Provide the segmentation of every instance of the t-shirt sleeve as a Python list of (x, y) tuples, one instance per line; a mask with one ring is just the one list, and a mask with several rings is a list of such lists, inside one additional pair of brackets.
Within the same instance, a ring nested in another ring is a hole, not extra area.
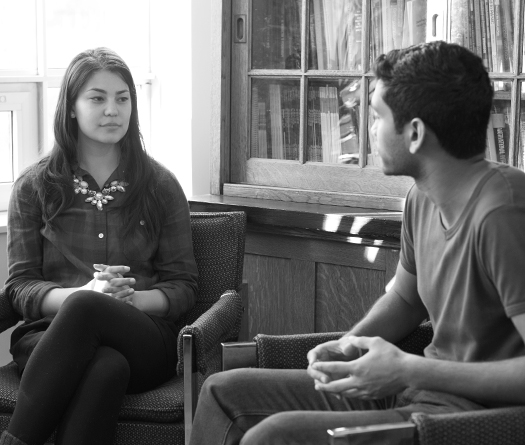
[(480, 249), (480, 261), (500, 296), (503, 306), (508, 317), (513, 317), (525, 313), (525, 208), (510, 205), (501, 207), (487, 215), (481, 225), (479, 237)]

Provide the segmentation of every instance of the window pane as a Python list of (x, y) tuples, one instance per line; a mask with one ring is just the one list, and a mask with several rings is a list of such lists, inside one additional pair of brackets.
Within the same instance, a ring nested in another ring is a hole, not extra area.
[(150, 71), (149, 54), (149, 0), (138, 0), (131, 2), (127, 0), (75, 0), (54, 0), (46, 2), (47, 58), (47, 68), (66, 68), (74, 56), (83, 50), (102, 46), (107, 47), (117, 52), (133, 70)]
[(309, 35), (310, 50), (309, 55), (309, 69), (330, 70), (362, 70), (361, 52), (362, 32), (362, 0), (310, 0)]
[(35, 0), (18, 0), (14, 1), (1, 1), (0, 24), (0, 66), (0, 70), (30, 70), (36, 72), (37, 66), (36, 39), (36, 8)]
[[(510, 112), (511, 106), (510, 93), (505, 90), (510, 90), (510, 82), (495, 81), (494, 86), (495, 92), (491, 114), (487, 131), (487, 136), (486, 159), (504, 163), (509, 163), (510, 118)], [(495, 90), (500, 87), (500, 90)]]
[(274, 159), (299, 160), (299, 142), (300, 102), (300, 84), (299, 80), (252, 79), (251, 116), (251, 157)]
[(359, 109), (360, 79), (342, 79), (340, 80), (310, 80), (308, 90), (307, 150), (307, 159), (314, 162), (356, 164), (359, 160)]
[(466, 0), (451, 0), (451, 41), (466, 47), (480, 56), (490, 72), (507, 72), (515, 70), (513, 55), (514, 31), (518, 28), (514, 18), (514, 0), (483, 1), (479, 2)]
[(252, 29), (252, 65), (254, 69), (300, 69), (301, 63), (301, 0), (281, 0), (277, 1), (259, 0), (253, 0)]
[(0, 163), (0, 183), (4, 183), (13, 182), (14, 179), (13, 174), (13, 147), (12, 124), (12, 111), (0, 111), (0, 159), (3, 159)]

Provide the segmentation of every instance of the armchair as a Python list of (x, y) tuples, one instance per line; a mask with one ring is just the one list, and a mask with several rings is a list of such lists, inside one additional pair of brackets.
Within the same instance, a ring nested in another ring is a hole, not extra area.
[[(236, 340), (240, 329), (243, 306), (241, 295), (246, 219), (245, 212), (205, 213), (192, 212), (191, 217), (193, 246), (199, 273), (197, 303), (179, 322), (177, 375), (156, 389), (144, 393), (126, 395), (121, 408), (114, 443), (120, 445), (128, 444), (145, 445), (155, 444), (164, 445), (182, 445), (188, 442), (198, 393), (203, 382), (208, 376), (220, 370), (221, 362), (221, 342)], [(0, 432), (6, 429), (15, 406), (19, 385), (17, 365), (13, 361), (0, 369)], [(12, 308), (3, 288), (0, 292), (0, 333), (16, 324), (21, 318)], [(54, 433), (47, 442), (53, 443)]]
[[(382, 443), (386, 444), (453, 445), (491, 445), (495, 444), (516, 445), (525, 443), (525, 407), (518, 407), (490, 409), (481, 411), (433, 415), (418, 413), (413, 414), (409, 422), (353, 428), (339, 428), (328, 431), (327, 442), (332, 445)], [(255, 337), (253, 342), (223, 343), (223, 370), (241, 367), (253, 367), (283, 369), (307, 369), (306, 353), (318, 344), (339, 338), (344, 332), (289, 335), (268, 335), (260, 334)], [(396, 345), (406, 352), (422, 355), (424, 349), (431, 341), (433, 334), (432, 325), (427, 321)]]

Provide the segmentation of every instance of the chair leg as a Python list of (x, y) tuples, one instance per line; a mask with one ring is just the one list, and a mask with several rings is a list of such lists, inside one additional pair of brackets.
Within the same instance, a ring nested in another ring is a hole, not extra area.
[(396, 445), (413, 445), (417, 442), (415, 440), (416, 426), (411, 422), (399, 422), (401, 423), (382, 424), (359, 427), (341, 428), (331, 429), (327, 430), (329, 437), (329, 445), (364, 445), (372, 443), (376, 443)]
[(194, 370), (194, 357), (193, 336), (186, 333), (183, 337), (184, 382), (184, 413), (185, 435), (185, 445), (189, 444), (192, 428), (193, 419), (194, 417), (197, 404), (197, 399), (198, 395), (197, 390), (198, 386), (197, 379), (197, 374)]

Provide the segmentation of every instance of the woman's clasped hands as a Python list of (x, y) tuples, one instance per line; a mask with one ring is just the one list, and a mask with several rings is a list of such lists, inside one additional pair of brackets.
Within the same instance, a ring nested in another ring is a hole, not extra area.
[(131, 269), (127, 266), (110, 266), (102, 264), (94, 264), (95, 271), (93, 280), (86, 284), (83, 288), (103, 293), (133, 306), (133, 299), (134, 290), (132, 286), (134, 286), (136, 282), (135, 278), (122, 276)]

